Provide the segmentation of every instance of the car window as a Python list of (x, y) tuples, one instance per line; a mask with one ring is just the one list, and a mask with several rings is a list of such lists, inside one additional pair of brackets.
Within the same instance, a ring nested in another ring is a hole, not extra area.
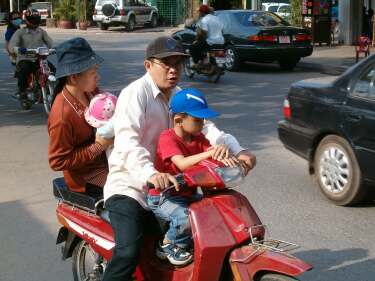
[(219, 18), (219, 19), (223, 26), (223, 29), (224, 33), (229, 29), (230, 25), (230, 21), (228, 20), (229, 16), (228, 14), (223, 13), (219, 13), (215, 15)]
[(141, 0), (137, 0), (138, 3), (136, 3), (140, 6), (146, 6), (146, 5), (145, 1)]
[(290, 13), (291, 11), (290, 6), (283, 6), (277, 11), (280, 13)]
[(353, 91), (353, 95), (358, 97), (375, 99), (374, 83), (375, 77), (375, 69), (373, 66), (371, 69), (362, 74), (355, 84)]
[(269, 12), (277, 12), (279, 6), (277, 5), (272, 5), (274, 6), (269, 6), (268, 9)]
[(286, 21), (274, 14), (266, 12), (237, 12), (239, 13), (234, 13), (235, 17), (240, 24), (246, 26), (287, 26), (288, 24)]

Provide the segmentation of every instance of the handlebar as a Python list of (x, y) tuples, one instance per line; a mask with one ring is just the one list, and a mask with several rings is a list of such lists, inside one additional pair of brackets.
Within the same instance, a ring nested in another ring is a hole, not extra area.
[(14, 49), (16, 54), (29, 55), (33, 55), (46, 56), (51, 55), (56, 53), (56, 49), (52, 48), (50, 49), (46, 47), (31, 48), (15, 47)]
[[(180, 190), (187, 187), (183, 174), (178, 174), (174, 176), (178, 183), (180, 188)], [(175, 187), (175, 185), (170, 185), (170, 186), (163, 190), (162, 189), (162, 193), (163, 193), (171, 189), (174, 189)], [(147, 182), (146, 185), (149, 189), (155, 188), (154, 184)]]

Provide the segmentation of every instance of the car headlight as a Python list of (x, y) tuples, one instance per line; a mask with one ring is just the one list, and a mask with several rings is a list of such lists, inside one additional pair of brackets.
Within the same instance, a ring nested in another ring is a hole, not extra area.
[(244, 173), (243, 169), (239, 166), (235, 167), (220, 167), (215, 169), (215, 172), (219, 175), (226, 186), (228, 185), (237, 186), (243, 182), (244, 178)]
[(41, 56), (48, 56), (49, 54), (49, 48), (43, 47), (39, 47), (38, 50), (38, 54)]

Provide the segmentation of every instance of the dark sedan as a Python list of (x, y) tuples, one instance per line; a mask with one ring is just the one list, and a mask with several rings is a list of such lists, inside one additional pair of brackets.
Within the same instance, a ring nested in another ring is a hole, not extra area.
[[(277, 61), (282, 69), (290, 70), (294, 68), (301, 58), (312, 54), (313, 48), (311, 41), (312, 37), (306, 29), (291, 26), (284, 20), (278, 16), (270, 12), (246, 10), (225, 10), (215, 12), (215, 15), (219, 17), (224, 27), (224, 32), (226, 51), (226, 68), (229, 70), (237, 70), (241, 62), (245, 61), (262, 62), (272, 62)], [(194, 27), (184, 29), (173, 34), (173, 37), (180, 40), (187, 45), (192, 43), (195, 39)]]
[(375, 54), (351, 68), (339, 77), (303, 80), (292, 85), (284, 103), (284, 112), (285, 120), (279, 122), (278, 126), (279, 138), (286, 147), (307, 160), (310, 168), (310, 173), (315, 174), (319, 186), (324, 195), (338, 205), (351, 205), (373, 198), (369, 195), (374, 191), (375, 177)]

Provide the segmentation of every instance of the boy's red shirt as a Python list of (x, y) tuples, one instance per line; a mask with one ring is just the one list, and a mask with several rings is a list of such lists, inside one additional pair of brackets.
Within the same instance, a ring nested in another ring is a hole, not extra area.
[[(186, 157), (201, 153), (207, 150), (211, 146), (208, 140), (202, 133), (197, 134), (192, 138), (191, 142), (187, 142), (180, 137), (176, 134), (173, 128), (163, 131), (160, 135), (156, 153), (155, 167), (159, 172), (168, 173), (175, 175), (181, 172), (175, 164), (171, 160), (172, 157), (176, 155), (182, 155)], [(188, 192), (180, 192), (177, 194), (184, 196), (188, 196), (193, 194), (196, 190), (192, 190)], [(152, 195), (160, 195), (155, 189), (150, 189), (149, 194)]]

